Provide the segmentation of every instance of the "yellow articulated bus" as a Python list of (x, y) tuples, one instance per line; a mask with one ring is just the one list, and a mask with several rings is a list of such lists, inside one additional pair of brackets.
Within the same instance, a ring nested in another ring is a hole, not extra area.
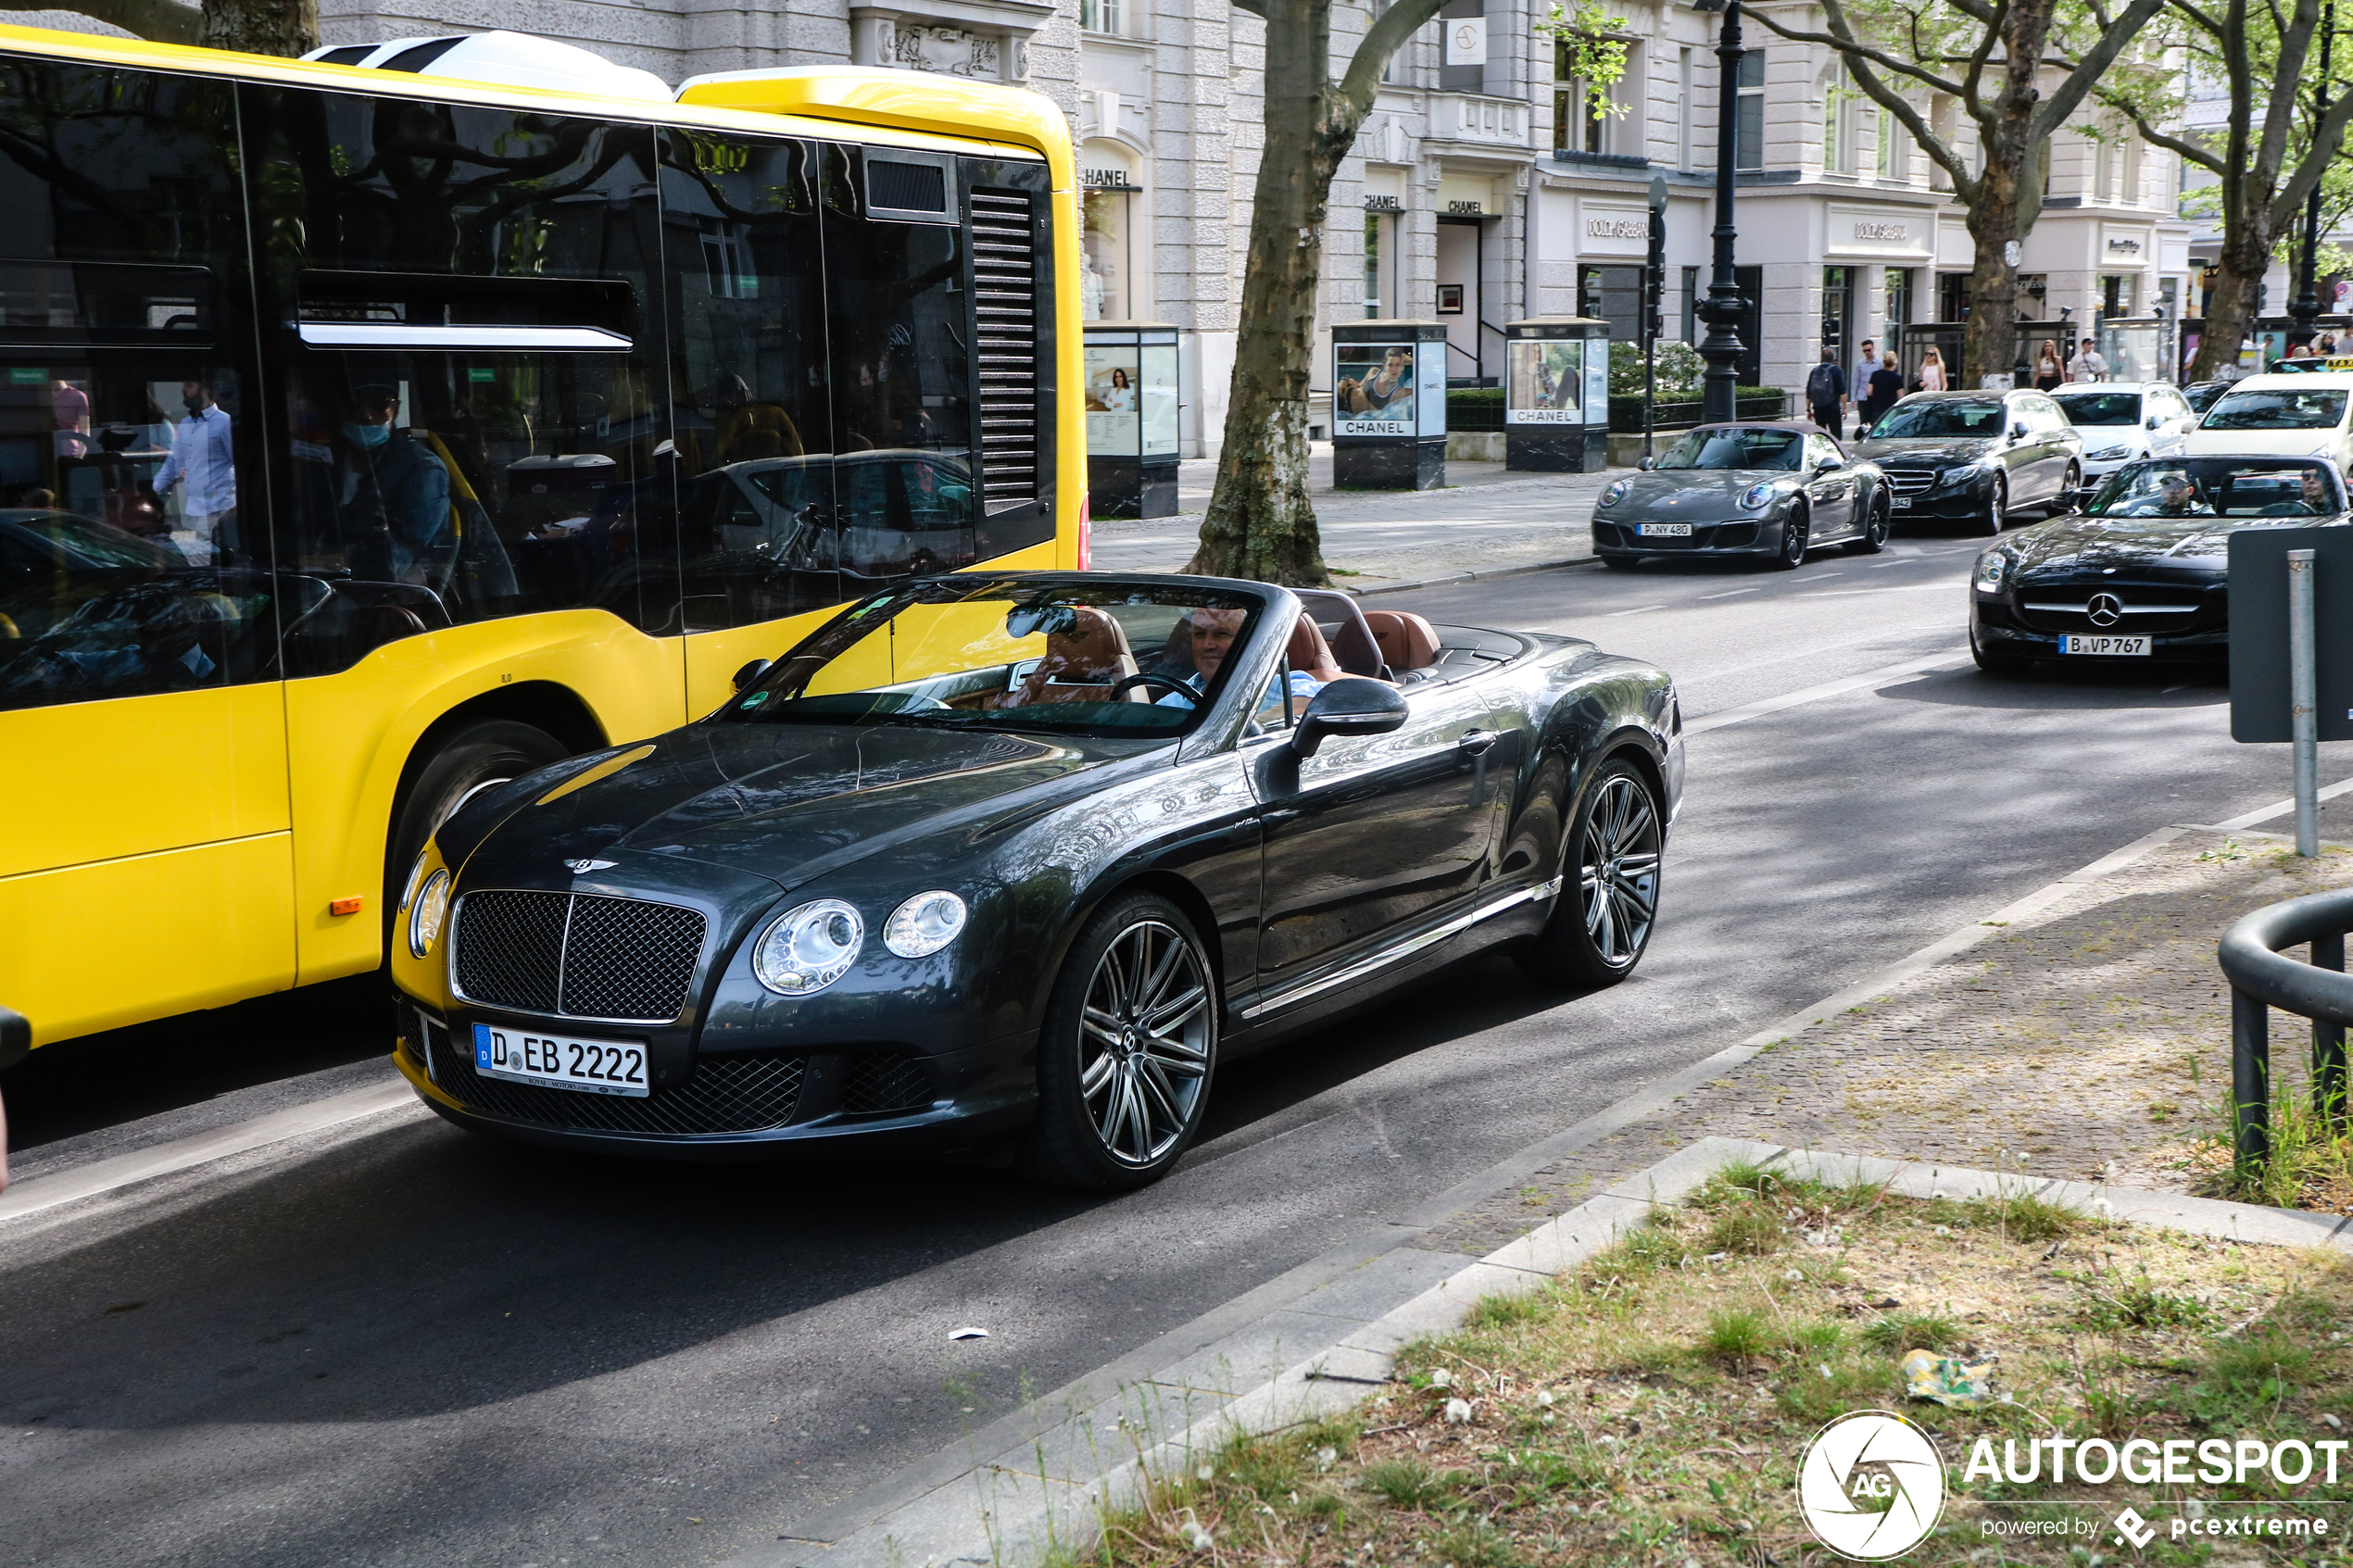
[(1065, 121), (1037, 94), (908, 72), (825, 69), (698, 79), (676, 95), (539, 89), (424, 74), (447, 42), (356, 64), (289, 61), (0, 27), (0, 1005), (30, 1017), (36, 1045), (375, 968), (389, 906), (431, 828), (472, 789), (568, 754), (671, 728), (723, 702), (740, 666), (778, 652), (843, 602), (908, 575), (964, 567), (1081, 567), (1085, 527), (1080, 380), (1075, 171)]

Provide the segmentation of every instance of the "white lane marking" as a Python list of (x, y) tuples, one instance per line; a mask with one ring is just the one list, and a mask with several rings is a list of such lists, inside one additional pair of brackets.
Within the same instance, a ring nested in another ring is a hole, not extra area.
[(1810, 574), (1805, 581), (1809, 583), (1828, 580), (1841, 576), (1843, 572), (1818, 572)]
[(1667, 608), (1664, 602), (1638, 607), (1609, 613), (1604, 618), (1614, 618)]
[(11, 1185), (0, 1198), (0, 1222), (18, 1218), (124, 1186), (409, 1105), (417, 1106), (415, 1092), (405, 1080), (352, 1090), (211, 1132), (175, 1140)]
[(1816, 595), (1801, 589), (1794, 596), (1850, 596), (1905, 592), (1945, 592), (1959, 593), (1965, 591), (1966, 584), (1953, 583), (1894, 585), (1855, 590), (1827, 590)]
[(1762, 586), (1747, 587), (1698, 596), (1698, 602), (1702, 602), (1742, 595), (1762, 592)]
[(1883, 560), (1866, 564), (1864, 570), (1880, 570), (1907, 564), (1905, 560)]
[(1970, 660), (1947, 652), (1913, 659), (1774, 696), (1687, 721), (1683, 731), (1687, 736), (1743, 722), (1808, 703), (1940, 670), (1962, 668)]

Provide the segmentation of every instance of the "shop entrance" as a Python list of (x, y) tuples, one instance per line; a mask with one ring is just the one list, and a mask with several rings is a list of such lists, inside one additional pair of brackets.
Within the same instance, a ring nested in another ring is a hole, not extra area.
[(1479, 218), (1440, 216), (1436, 224), (1436, 318), (1447, 327), (1447, 383), (1461, 386), (1495, 385), (1501, 357), (1484, 354), (1482, 321), (1485, 317), (1483, 223)]

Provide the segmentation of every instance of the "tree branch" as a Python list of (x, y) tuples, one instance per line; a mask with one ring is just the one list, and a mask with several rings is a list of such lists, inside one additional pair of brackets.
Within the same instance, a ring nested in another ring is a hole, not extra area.
[(2037, 106), (2031, 126), (2031, 133), (2037, 141), (2048, 138), (2074, 111), (2087, 92), (2111, 66), (2132, 38), (2162, 9), (2167, 0), (2136, 0), (2103, 30), (2101, 37), (2063, 82)]
[(1399, 0), (1375, 19), (1359, 43), (1339, 88), (1339, 97), (1353, 126), (1368, 112), (1380, 84), (1380, 76), (1390, 57), (1424, 25), (1438, 15), (1443, 0)]
[(61, 4), (42, 4), (35, 0), (0, 0), (0, 13), (38, 11), (61, 9), (122, 29), (144, 40), (191, 44), (198, 43), (204, 19), (200, 8), (172, 0), (66, 0)]
[(1827, 45), (1847, 55), (1850, 59), (1865, 59), (1939, 91), (1957, 95), (1963, 91), (1958, 83), (1923, 69), (1919, 64), (1862, 43), (1843, 24), (1843, 14), (1834, 4), (1825, 6), (1843, 35), (1790, 28), (1761, 11), (1745, 11), (1744, 18), (1790, 41)]

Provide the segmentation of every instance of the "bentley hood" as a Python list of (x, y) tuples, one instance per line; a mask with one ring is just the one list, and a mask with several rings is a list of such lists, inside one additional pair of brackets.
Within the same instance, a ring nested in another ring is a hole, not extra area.
[(483, 795), (449, 820), (435, 837), (446, 860), (465, 864), (461, 881), (516, 886), (568, 885), (571, 875), (627, 881), (635, 865), (662, 880), (761, 878), (784, 890), (913, 836), (963, 827), (968, 838), (1006, 817), (1060, 798), (1055, 785), (1074, 775), (1164, 749), (1167, 743), (1107, 742), (900, 726), (704, 723), (540, 771)]

